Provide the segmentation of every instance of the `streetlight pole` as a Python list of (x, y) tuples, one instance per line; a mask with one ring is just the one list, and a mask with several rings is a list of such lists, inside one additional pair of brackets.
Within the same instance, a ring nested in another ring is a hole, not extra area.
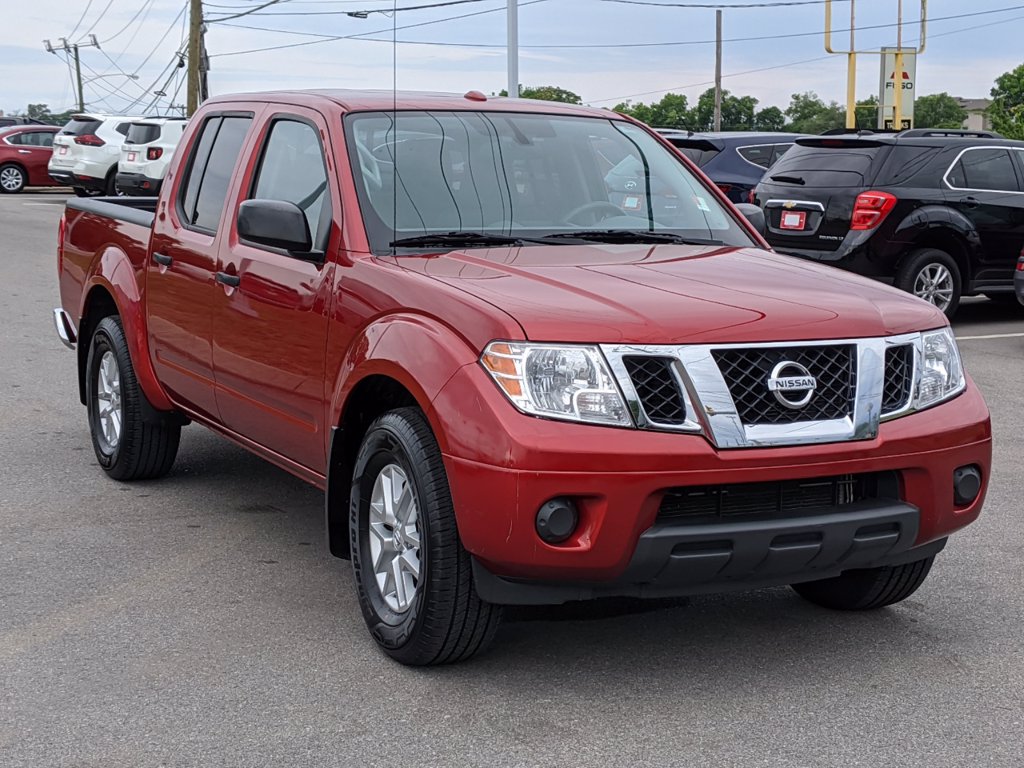
[(518, 98), (520, 93), (519, 84), (518, 39), (518, 0), (507, 0), (507, 65), (508, 83), (507, 90), (509, 98)]

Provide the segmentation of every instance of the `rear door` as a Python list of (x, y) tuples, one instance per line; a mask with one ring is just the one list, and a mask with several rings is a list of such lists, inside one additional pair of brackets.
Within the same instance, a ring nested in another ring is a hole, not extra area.
[[(268, 449), (320, 474), (326, 465), (325, 359), (334, 270), (329, 254), (332, 234), (340, 231), (336, 174), (328, 174), (329, 130), (325, 120), (318, 112), (293, 106), (283, 107), (268, 116), (251, 151), (253, 160), (224, 221), (227, 236), (220, 250), (219, 273), (227, 278), (215, 291), (213, 334), (213, 360), (216, 377), (218, 407), (225, 426)], [(281, 249), (241, 240), (236, 232), (237, 207), (246, 199), (272, 199), (294, 203), (304, 212), (313, 242), (313, 254), (295, 255)]]
[(21, 131), (7, 138), (8, 143), (15, 146), (19, 162), (25, 167), (28, 177), (28, 185), (47, 185), (52, 184), (48, 174), (48, 163), (52, 153), (53, 131)]
[(779, 159), (766, 174), (757, 191), (758, 201), (765, 211), (769, 242), (781, 250), (803, 250), (834, 251), (840, 247), (850, 230), (854, 204), (858, 195), (869, 187), (891, 147), (880, 142), (860, 139), (802, 139)]
[(1006, 147), (971, 147), (962, 151), (945, 174), (944, 181), (949, 190), (946, 194), (949, 205), (958, 210), (971, 220), (979, 234), (982, 245), (981, 261), (974, 270), (974, 288), (980, 290), (994, 286), (1005, 286), (1011, 284), (1016, 263), (1021, 253), (1021, 242), (1024, 237), (1024, 188), (1014, 155), (1019, 151)]
[(176, 183), (160, 197), (147, 268), (147, 323), (150, 350), (158, 377), (176, 402), (214, 421), (219, 419), (215, 399), (211, 339), (212, 308), (216, 290), (217, 248), (223, 233), (222, 218), (228, 191), (236, 172), (240, 153), (253, 119), (252, 112), (230, 112), (208, 116), (191, 139), (188, 158)]

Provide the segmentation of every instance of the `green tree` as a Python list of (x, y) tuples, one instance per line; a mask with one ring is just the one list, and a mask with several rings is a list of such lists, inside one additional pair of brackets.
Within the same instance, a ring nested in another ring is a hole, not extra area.
[[(578, 94), (558, 86), (547, 85), (543, 86), (523, 86), (519, 89), (521, 98), (560, 102), (572, 104), (582, 104), (582, 99)], [(504, 89), (499, 92), (499, 96), (508, 96), (508, 91)]]
[(51, 113), (47, 104), (29, 104), (27, 107), (26, 114), (28, 118), (44, 121), (48, 121), (51, 117)]
[(754, 129), (758, 131), (771, 132), (782, 132), (785, 128), (785, 116), (782, 110), (774, 106), (770, 106), (760, 110), (755, 114), (754, 121)]
[(649, 104), (625, 102), (616, 105), (612, 110), (628, 115), (649, 125), (660, 128), (673, 128), (683, 130), (692, 129), (693, 117), (685, 95), (668, 93), (660, 101)]
[(831, 129), (845, 127), (845, 110), (837, 103), (833, 101), (826, 104), (813, 92), (792, 95), (791, 102), (785, 113), (789, 120), (787, 130), (800, 133), (819, 134)]
[(946, 92), (923, 96), (916, 99), (914, 106), (914, 121), (915, 127), (926, 128), (939, 128), (956, 129), (961, 128), (968, 115), (957, 100)]
[(994, 129), (1008, 138), (1024, 140), (1024, 64), (998, 77), (991, 91), (993, 102), (988, 111)]

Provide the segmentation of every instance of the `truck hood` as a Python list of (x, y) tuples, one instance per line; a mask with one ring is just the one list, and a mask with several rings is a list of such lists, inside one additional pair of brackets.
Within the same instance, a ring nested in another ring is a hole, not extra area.
[(941, 327), (947, 322), (941, 312), (925, 302), (877, 282), (833, 268), (754, 248), (665, 245), (622, 245), (543, 246), (479, 249), (411, 257), (396, 257), (396, 263), (478, 297), (511, 315), (522, 327), (527, 339), (538, 341), (657, 344), (684, 343), (738, 343), (884, 336)]

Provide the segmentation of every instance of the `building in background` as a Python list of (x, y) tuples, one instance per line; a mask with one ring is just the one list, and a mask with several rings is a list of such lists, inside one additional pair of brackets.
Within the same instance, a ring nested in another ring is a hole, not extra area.
[(963, 129), (979, 131), (986, 130), (991, 130), (992, 126), (991, 120), (987, 114), (987, 110), (992, 105), (992, 100), (984, 98), (978, 99), (974, 99), (956, 98), (961, 106), (967, 113), (967, 117), (962, 125)]

